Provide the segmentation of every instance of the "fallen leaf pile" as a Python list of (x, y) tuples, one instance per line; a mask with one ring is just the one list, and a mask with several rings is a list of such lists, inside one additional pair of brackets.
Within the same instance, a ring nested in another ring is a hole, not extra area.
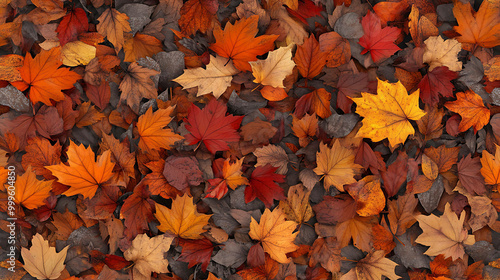
[(0, 280), (56, 279), (263, 280), (397, 280), (500, 280), (500, 2), (496, 0), (330, 0), (199, 0), (115, 1), (5, 0), (0, 2)]

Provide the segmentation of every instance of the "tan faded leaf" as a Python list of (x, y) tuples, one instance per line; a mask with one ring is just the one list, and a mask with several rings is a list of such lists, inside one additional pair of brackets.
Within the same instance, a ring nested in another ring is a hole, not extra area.
[(252, 68), (252, 72), (254, 77), (255, 77), (254, 82), (264, 85), (271, 85), (269, 86), (284, 88), (283, 81), (285, 77), (291, 74), (295, 64), (292, 59), (292, 55), (291, 51), (293, 44), (287, 47), (282, 47), (274, 51), (269, 52), (268, 57), (264, 60), (253, 61), (249, 62)]
[(423, 62), (428, 63), (430, 67), (428, 71), (432, 71), (435, 67), (444, 66), (448, 67), (452, 71), (462, 71), (462, 62), (458, 61), (457, 55), (462, 50), (461, 43), (454, 39), (443, 40), (440, 36), (433, 36), (425, 40), (425, 51), (423, 57)]
[(304, 223), (313, 217), (312, 207), (309, 202), (310, 191), (305, 188), (302, 184), (296, 184), (298, 185), (291, 186), (288, 191), (288, 195), (286, 200), (282, 200), (279, 204), (279, 208), (287, 215), (288, 220), (292, 220), (300, 224)]
[(32, 276), (38, 279), (57, 279), (61, 274), (65, 267), (64, 263), (69, 246), (67, 246), (58, 253), (56, 252), (55, 247), (50, 247), (48, 241), (44, 240), (42, 236), (37, 233), (32, 239), (32, 246), (29, 250), (25, 248), (21, 248), (21, 252), (24, 262), (23, 268)]
[(278, 174), (286, 174), (288, 170), (288, 164), (289, 160), (285, 150), (281, 147), (276, 145), (269, 145), (265, 146), (256, 149), (253, 153), (257, 158), (257, 164), (254, 166), (264, 166), (268, 164), (278, 168), (275, 172)]

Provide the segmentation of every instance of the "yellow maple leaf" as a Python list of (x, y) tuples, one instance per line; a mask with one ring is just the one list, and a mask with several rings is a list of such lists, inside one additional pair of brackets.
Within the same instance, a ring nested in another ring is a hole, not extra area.
[(268, 57), (264, 60), (253, 61), (249, 62), (252, 68), (252, 73), (255, 78), (253, 82), (271, 86), (279, 88), (284, 88), (283, 81), (285, 77), (291, 74), (294, 67), (295, 63), (292, 59), (292, 55), (291, 51), (293, 46), (293, 43), (287, 47), (282, 47), (276, 50), (269, 52)]
[(32, 238), (32, 246), (29, 250), (25, 248), (21, 248), (21, 254), (23, 258), (24, 262), (23, 268), (32, 276), (38, 279), (57, 279), (61, 274), (65, 267), (64, 263), (69, 246), (67, 246), (58, 253), (56, 252), (55, 247), (50, 247), (48, 241), (44, 240), (42, 236), (38, 233)]
[(425, 252), (426, 255), (435, 256), (443, 254), (445, 258), (450, 257), (454, 260), (459, 258), (463, 258), (465, 253), (464, 249), (464, 245), (471, 245), (475, 243), (475, 237), (472, 235), (468, 235), (468, 231), (463, 226), (465, 219), (465, 210), (462, 211), (459, 218), (457, 216), (454, 211), (452, 211), (449, 203), (447, 203), (443, 214), (440, 218), (432, 214), (428, 216), (422, 215), (415, 216), (423, 232), (423, 233), (416, 238), (415, 242), (431, 247)]
[(152, 111), (152, 107), (150, 107), (145, 114), (140, 116), (137, 123), (138, 134), (140, 135), (139, 148), (146, 153), (150, 153), (154, 150), (158, 150), (162, 148), (169, 150), (173, 144), (177, 141), (184, 139), (185, 138), (175, 133), (170, 128), (165, 128), (170, 122), (172, 118), (171, 115), (175, 107), (169, 107), (166, 109), (159, 109), (153, 113)]
[(288, 195), (286, 200), (282, 200), (279, 204), (279, 208), (286, 214), (288, 219), (297, 222), (299, 225), (307, 221), (313, 217), (312, 207), (309, 202), (310, 191), (305, 188), (302, 184), (296, 184), (298, 185), (291, 186), (288, 191)]
[(65, 192), (62, 194), (69, 196), (81, 194), (86, 198), (93, 198), (100, 184), (104, 183), (110, 179), (113, 175), (113, 169), (115, 164), (111, 162), (111, 153), (109, 150), (104, 152), (94, 161), (95, 155), (90, 147), (85, 148), (83, 144), (77, 145), (71, 141), (67, 153), (69, 166), (62, 163), (55, 165), (46, 166), (58, 180), (61, 183), (71, 187)]
[(388, 138), (390, 145), (394, 147), (398, 144), (403, 143), (409, 135), (413, 135), (415, 131), (409, 120), (418, 120), (423, 117), (426, 113), (418, 107), (419, 103), (419, 90), (415, 91), (410, 96), (400, 81), (394, 84), (384, 81), (378, 80), (377, 96), (369, 93), (362, 92), (362, 97), (358, 98), (350, 98), (357, 104), (356, 113), (363, 117), (362, 126), (356, 136), (368, 138), (376, 142)]
[(46, 181), (40, 181), (36, 179), (36, 174), (32, 170), (31, 166), (28, 166), (26, 172), (22, 175), (18, 177), (15, 183), (15, 187), (16, 189), (14, 198), (16, 203), (20, 204), (29, 209), (34, 209), (39, 207), (45, 205), (44, 200), (50, 196), (50, 191), (52, 188), (52, 180)]
[(81, 41), (74, 41), (65, 44), (61, 49), (62, 61), (63, 65), (74, 67), (80, 65), (87, 65), (92, 59), (96, 57), (96, 47), (92, 46)]
[(248, 185), (248, 180), (247, 178), (242, 176), (243, 172), (241, 170), (242, 165), (243, 161), (243, 158), (241, 158), (231, 165), (229, 158), (224, 161), (222, 173), (223, 173), (224, 179), (226, 183), (230, 188), (234, 190), (240, 185)]
[(227, 58), (219, 56), (214, 57), (210, 55), (210, 63), (206, 65), (206, 69), (200, 67), (192, 69), (186, 69), (182, 75), (172, 80), (182, 85), (184, 89), (198, 87), (198, 91), (197, 96), (201, 96), (212, 92), (215, 97), (218, 98), (222, 95), (231, 84), (232, 76), (240, 72), (239, 70), (234, 67), (232, 61), (228, 62)]
[(267, 208), (262, 215), (259, 223), (251, 216), (250, 230), (249, 234), (252, 239), (260, 241), (262, 244), (264, 251), (268, 253), (271, 258), (281, 263), (287, 263), (288, 259), (285, 254), (296, 250), (300, 247), (293, 243), (299, 232), (292, 233), (297, 228), (297, 223), (293, 221), (285, 221), (286, 216), (281, 209), (277, 208), (272, 211), (272, 212)]
[(126, 260), (134, 262), (133, 273), (133, 279), (142, 280), (146, 280), (151, 279), (151, 272), (161, 273), (165, 273), (169, 272), (168, 267), (168, 260), (164, 257), (164, 253), (168, 252), (173, 239), (172, 237), (168, 237), (161, 235), (150, 238), (145, 234), (136, 236), (131, 245), (124, 253), (124, 257)]
[(316, 153), (317, 161), (317, 166), (313, 171), (318, 175), (324, 175), (324, 186), (327, 191), (332, 185), (342, 192), (344, 191), (344, 185), (348, 184), (355, 183), (354, 175), (362, 169), (362, 166), (354, 163), (355, 157), (354, 151), (346, 148), (341, 145), (340, 141), (335, 141), (332, 148), (328, 148), (326, 144), (320, 143), (320, 151)]
[(170, 232), (184, 239), (200, 239), (204, 237), (200, 234), (206, 231), (202, 228), (209, 223), (208, 221), (212, 215), (201, 214), (197, 212), (195, 203), (193, 205), (193, 198), (186, 194), (183, 196), (175, 198), (172, 203), (171, 209), (156, 203), (156, 211), (155, 215), (160, 223), (160, 225), (156, 227), (161, 231), (166, 232)]
[(130, 32), (131, 30), (129, 22), (128, 23), (129, 17), (125, 13), (121, 13), (117, 10), (113, 8), (109, 8), (104, 11), (98, 19), (99, 23), (97, 26), (97, 32), (102, 35), (106, 37), (113, 45), (117, 51), (121, 50), (124, 43), (124, 32)]

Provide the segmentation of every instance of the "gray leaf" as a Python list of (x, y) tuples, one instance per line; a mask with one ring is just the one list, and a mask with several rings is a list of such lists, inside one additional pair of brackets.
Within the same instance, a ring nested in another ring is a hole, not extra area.
[(30, 109), (30, 102), (23, 93), (13, 86), (9, 85), (3, 88), (0, 88), (0, 104), (7, 106), (17, 111), (24, 112), (28, 112)]
[(418, 244), (416, 245), (412, 244), (407, 235), (407, 233), (405, 233), (397, 238), (402, 242), (396, 242), (396, 246), (393, 252), (400, 258), (401, 262), (405, 267), (410, 268), (429, 268), (430, 258), (423, 254), (426, 248)]
[(483, 66), (480, 60), (474, 56), (472, 56), (470, 61), (466, 64), (465, 64), (464, 68), (460, 73), (458, 80), (462, 82), (469, 87), (474, 84), (478, 83), (482, 80), (484, 75), (484, 71)]
[(218, 251), (216, 255), (211, 259), (215, 262), (228, 267), (236, 268), (243, 264), (246, 260), (251, 244), (247, 243), (239, 243), (231, 239), (223, 243), (224, 245), (222, 250)]
[(245, 115), (251, 112), (256, 111), (261, 108), (265, 107), (267, 105), (267, 101), (259, 102), (251, 102), (241, 99), (238, 94), (234, 91), (233, 91), (228, 101), (228, 107), (230, 112), (234, 114), (243, 115)]
[(423, 193), (418, 193), (418, 198), (423, 207), (427, 213), (430, 213), (434, 211), (437, 207), (444, 189), (443, 177), (439, 174), (438, 176), (433, 183), (430, 189), (427, 191)]
[(230, 235), (232, 235), (234, 231), (240, 224), (232, 217), (230, 213), (231, 209), (226, 201), (228, 199), (219, 200), (211, 198), (206, 198), (202, 200), (210, 207), (213, 212), (213, 220), (216, 225), (221, 228), (225, 231)]
[(118, 9), (120, 12), (124, 13), (129, 17), (129, 21), (132, 35), (139, 31), (151, 21), (150, 17), (153, 11), (154, 6), (149, 6), (144, 4), (134, 3), (132, 4), (126, 4), (122, 6), (122, 7)]
[(326, 119), (320, 122), (320, 128), (324, 130), (330, 137), (339, 138), (347, 136), (353, 129), (359, 120), (359, 116), (355, 114), (350, 113), (350, 114), (339, 115), (339, 114), (334, 113)]
[(170, 52), (162, 52), (155, 54), (154, 58), (158, 63), (160, 65), (161, 71), (159, 83), (159, 87), (166, 88), (172, 85), (171, 81), (181, 75), (185, 66), (184, 59), (184, 53), (177, 51)]
[(350, 39), (358, 39), (362, 37), (364, 33), (360, 20), (360, 16), (355, 13), (347, 13), (342, 16), (335, 22), (334, 31), (340, 34), (343, 38)]

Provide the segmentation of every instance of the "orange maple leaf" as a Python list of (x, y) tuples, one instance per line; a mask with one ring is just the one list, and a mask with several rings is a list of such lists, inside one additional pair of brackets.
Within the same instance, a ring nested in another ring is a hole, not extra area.
[(86, 198), (92, 198), (95, 194), (100, 184), (101, 184), (107, 181), (113, 176), (112, 172), (115, 164), (111, 162), (111, 155), (110, 151), (105, 151), (102, 155), (97, 157), (97, 161), (94, 161), (95, 155), (90, 147), (85, 148), (83, 144), (77, 145), (71, 140), (67, 153), (69, 166), (64, 164), (46, 166), (58, 180), (61, 183), (71, 187), (65, 192), (62, 194), (69, 196), (81, 194)]
[(145, 114), (139, 117), (137, 124), (137, 128), (140, 136), (139, 147), (142, 150), (147, 153), (163, 148), (167, 150), (171, 149), (171, 146), (177, 141), (184, 139), (184, 137), (174, 133), (171, 129), (165, 128), (170, 122), (172, 118), (170, 117), (175, 107), (170, 107), (166, 109), (160, 109), (153, 113), (151, 106)]
[(456, 95), (458, 100), (454, 101), (445, 103), (445, 107), (454, 112), (458, 113), (462, 118), (462, 119), (459, 125), (459, 131), (463, 132), (467, 130), (471, 127), (474, 127), (474, 134), (483, 127), (488, 124), (490, 117), (490, 110), (484, 106), (482, 98), (477, 94), (470, 90), (465, 91), (467, 92), (458, 92)]
[(52, 188), (52, 180), (46, 181), (45, 180), (41, 181), (36, 179), (36, 174), (32, 171), (31, 166), (28, 166), (26, 172), (22, 175), (18, 177), (15, 185), (16, 189), (15, 196), (15, 203), (20, 204), (29, 209), (34, 209), (44, 205), (44, 199), (50, 196), (50, 191)]
[(487, 48), (491, 48), (500, 44), (500, 18), (498, 15), (500, 12), (500, 5), (498, 1), (486, 0), (482, 2), (482, 3), (477, 13), (473, 15), (471, 6), (469, 3), (465, 4), (459, 1), (455, 1), (454, 5), (453, 12), (459, 25), (454, 27), (454, 30), (462, 35), (462, 36), (455, 38), (460, 42), (474, 44)]
[(52, 106), (51, 99), (55, 101), (61, 101), (65, 99), (62, 90), (73, 88), (73, 84), (83, 77), (67, 68), (58, 68), (62, 65), (61, 56), (61, 51), (59, 46), (48, 51), (43, 50), (34, 58), (27, 52), (23, 67), (18, 69), (23, 81), (12, 82), (12, 84), (20, 90), (23, 91), (30, 87), (29, 98), (33, 104), (36, 104), (39, 100), (48, 106)]
[(235, 67), (242, 71), (252, 71), (249, 61), (256, 61), (258, 55), (262, 55), (270, 51), (274, 46), (274, 42), (278, 37), (278, 35), (264, 35), (254, 38), (258, 31), (258, 16), (255, 15), (248, 18), (244, 18), (238, 21), (234, 25), (228, 23), (223, 32), (219, 26), (214, 29), (214, 35), (216, 42), (210, 48), (221, 56), (232, 59)]

